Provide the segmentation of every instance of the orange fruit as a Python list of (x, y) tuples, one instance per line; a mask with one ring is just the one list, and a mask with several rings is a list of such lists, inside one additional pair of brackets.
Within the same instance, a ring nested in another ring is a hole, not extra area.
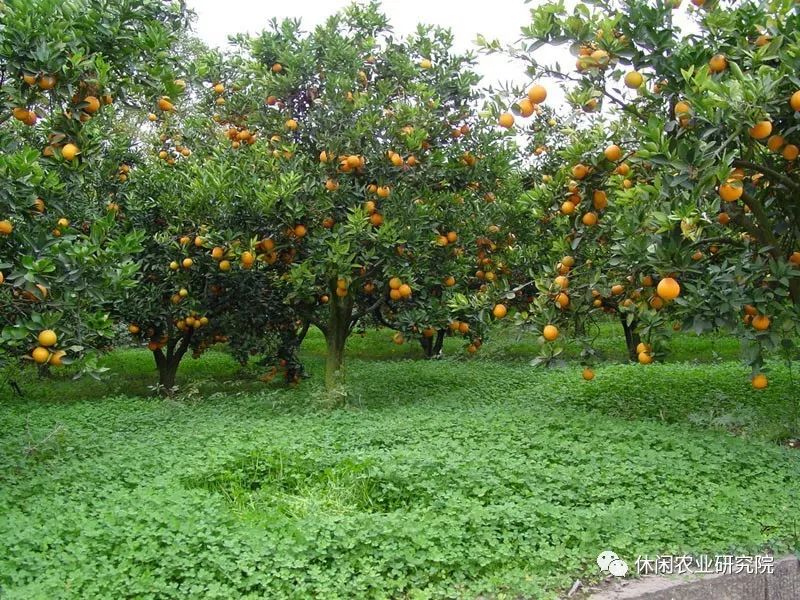
[(675, 104), (675, 116), (686, 116), (690, 115), (691, 109), (689, 104), (685, 101), (680, 101)]
[(553, 341), (559, 336), (559, 331), (557, 327), (551, 324), (549, 324), (544, 326), (542, 333), (545, 340), (549, 341)]
[(561, 309), (565, 309), (569, 306), (570, 302), (569, 296), (565, 293), (561, 292), (555, 296), (555, 301)]
[(642, 86), (643, 80), (643, 76), (639, 72), (635, 71), (631, 71), (626, 74), (624, 78), (624, 82), (627, 87), (633, 89), (637, 89)]
[(224, 257), (225, 251), (222, 247), (217, 246), (212, 249), (211, 254), (212, 258), (215, 260), (220, 260)]
[(616, 284), (612, 286), (611, 291), (612, 295), (617, 295), (622, 294), (624, 290), (624, 286), (620, 284)]
[(767, 147), (773, 152), (778, 152), (783, 146), (786, 140), (780, 135), (772, 135), (767, 142)]
[(608, 206), (607, 196), (605, 192), (601, 190), (597, 190), (593, 192), (593, 207), (597, 210), (603, 210)]
[(565, 289), (568, 288), (569, 284), (569, 280), (566, 276), (560, 275), (554, 279), (554, 283), (560, 287), (561, 289)]
[(794, 92), (790, 98), (789, 102), (791, 107), (795, 112), (800, 111), (800, 89), (799, 91)]
[(587, 176), (589, 171), (588, 167), (582, 164), (578, 164), (572, 167), (572, 175), (575, 179), (582, 180)]
[(223, 260), (219, 262), (219, 270), (225, 272), (226, 272), (230, 271), (231, 267), (231, 262), (227, 260)]
[(402, 284), (398, 289), (398, 290), (403, 298), (408, 298), (412, 295), (412, 291), (411, 287), (407, 284)]
[(425, 69), (429, 69), (433, 66), (431, 60), (427, 59), (423, 59), (421, 60), (420, 60), (418, 64), (419, 64), (420, 68)]
[(390, 195), (391, 191), (389, 187), (387, 186), (381, 186), (377, 187), (376, 192), (377, 196), (381, 198), (386, 198)]
[(389, 295), (391, 300), (395, 301), (399, 301), (403, 297), (398, 289), (390, 289)]
[(502, 113), (499, 117), (498, 121), (500, 125), (505, 128), (510, 129), (514, 124), (514, 117), (511, 113), (505, 112), (507, 113)]
[(174, 106), (171, 102), (168, 97), (160, 97), (157, 104), (160, 110), (167, 112), (170, 112), (174, 110)]
[(533, 114), (535, 110), (535, 106), (528, 98), (524, 98), (518, 102), (519, 109), (521, 116), (525, 117), (529, 117)]
[(0, 221), (0, 235), (9, 235), (13, 232), (14, 226), (10, 220), (5, 219), (5, 220)]
[(182, 264), (183, 268), (187, 269), (191, 268), (193, 264), (193, 260), (190, 258), (184, 258), (182, 262)]
[(595, 375), (594, 371), (590, 368), (587, 367), (583, 369), (582, 374), (582, 378), (587, 381), (590, 381), (594, 379)]
[(42, 331), (38, 334), (38, 338), (39, 345), (45, 347), (49, 347), (54, 346), (57, 342), (57, 336), (55, 332), (51, 329), (47, 329)]
[(129, 333), (133, 334), (131, 335), (135, 335), (140, 332), (140, 328), (138, 325), (134, 324), (130, 324), (128, 328)]
[(294, 227), (293, 231), (294, 235), (298, 238), (303, 238), (307, 233), (307, 229), (303, 224), (299, 224)]
[(612, 144), (605, 149), (604, 152), (605, 157), (610, 161), (615, 162), (621, 158), (622, 152), (621, 148), (617, 144)]
[(250, 269), (253, 265), (255, 261), (254, 255), (250, 251), (246, 251), (241, 254), (240, 260), (243, 268), (246, 269)]
[(66, 351), (62, 350), (58, 350), (54, 352), (50, 358), (50, 366), (62, 366), (63, 364), (62, 360), (65, 355), (66, 357)]
[(796, 159), (800, 153), (800, 149), (795, 144), (790, 144), (785, 146), (782, 153), (783, 158), (788, 161), (792, 161)]
[(545, 87), (538, 84), (534, 84), (527, 92), (528, 99), (535, 104), (540, 104), (545, 101), (547, 95), (547, 91)]
[(755, 330), (762, 331), (767, 330), (770, 326), (771, 322), (769, 318), (765, 315), (758, 315), (753, 317), (752, 321), (752, 325)]
[(718, 215), (718, 221), (721, 225), (725, 226), (726, 225), (730, 222), (731, 219), (727, 212), (723, 212)]
[(85, 97), (83, 101), (87, 105), (82, 109), (86, 112), (92, 114), (99, 110), (100, 106), (100, 101), (94, 96), (89, 95)]
[(50, 357), (50, 353), (48, 349), (44, 347), (38, 346), (31, 353), (33, 360), (38, 364), (43, 364), (47, 363)]
[(293, 131), (297, 129), (298, 127), (298, 122), (294, 119), (289, 119), (287, 120), (286, 120), (284, 125), (286, 129)]
[(402, 282), (399, 278), (395, 277), (394, 277), (390, 279), (389, 284), (390, 289), (394, 290), (399, 289), (402, 284)]
[(732, 178), (719, 186), (718, 193), (723, 200), (729, 202), (733, 202), (739, 199), (743, 195), (744, 189), (742, 183)]
[(456, 281), (454, 277), (452, 276), (448, 276), (443, 280), (443, 284), (447, 287), (451, 287), (455, 285)]
[(752, 378), (751, 383), (752, 387), (759, 390), (767, 387), (768, 381), (767, 377), (763, 374), (759, 373)]
[(55, 76), (51, 75), (43, 75), (39, 80), (39, 87), (43, 90), (49, 90), (56, 86), (56, 80)]
[(757, 140), (762, 140), (770, 136), (773, 127), (771, 122), (768, 120), (763, 120), (756, 123), (756, 125), (749, 129), (749, 135), (753, 138)]
[(640, 364), (648, 364), (652, 363), (653, 359), (652, 355), (647, 352), (642, 352), (638, 354), (638, 360)]
[(656, 292), (660, 298), (669, 301), (678, 297), (681, 290), (680, 286), (674, 278), (667, 277), (660, 280), (656, 290)]
[(69, 144), (64, 145), (61, 151), (63, 158), (68, 161), (72, 161), (75, 157), (80, 151), (78, 147), (71, 143), (67, 143)]
[(574, 212), (575, 208), (575, 204), (568, 200), (564, 202), (563, 202), (561, 206), (561, 212), (566, 215), (572, 214)]
[(589, 212), (584, 214), (582, 218), (582, 222), (585, 226), (589, 227), (594, 226), (597, 222), (598, 218), (595, 212)]
[(721, 54), (716, 54), (718, 55), (713, 56), (709, 62), (709, 70), (713, 73), (719, 73), (725, 70), (728, 65), (727, 60), (725, 56)]
[(496, 304), (494, 307), (492, 312), (494, 317), (497, 319), (501, 319), (505, 317), (507, 313), (507, 307), (503, 304)]

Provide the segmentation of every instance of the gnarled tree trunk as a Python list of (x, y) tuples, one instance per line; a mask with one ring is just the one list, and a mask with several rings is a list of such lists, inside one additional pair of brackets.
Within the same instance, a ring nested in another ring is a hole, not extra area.
[(638, 361), (638, 354), (636, 349), (641, 341), (640, 337), (636, 331), (637, 321), (633, 320), (629, 326), (626, 313), (619, 313), (620, 319), (624, 331), (626, 343), (630, 361), (634, 362)]
[(344, 383), (344, 355), (345, 345), (350, 332), (352, 321), (353, 300), (350, 294), (342, 298), (332, 292), (329, 304), (330, 309), (328, 322), (324, 332), (326, 338), (327, 352), (325, 370), (325, 384), (328, 391), (335, 389)]
[(162, 393), (169, 394), (175, 386), (177, 371), (183, 357), (188, 349), (193, 330), (190, 330), (179, 338), (169, 340), (166, 346), (166, 353), (163, 348), (153, 350), (153, 354), (159, 374), (159, 384), (162, 389)]

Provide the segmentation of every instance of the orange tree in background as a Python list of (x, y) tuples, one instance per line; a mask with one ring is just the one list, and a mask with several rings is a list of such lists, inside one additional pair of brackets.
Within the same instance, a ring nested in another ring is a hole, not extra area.
[[(296, 21), (273, 22), (268, 30), (253, 39), (239, 38), (239, 53), (222, 61), (210, 57), (201, 69), (207, 77), (206, 104), (233, 154), (270, 151), (285, 182), (265, 203), (264, 219), (279, 230), (271, 239), (279, 260), (288, 265), (286, 301), (294, 307), (302, 321), (320, 328), (327, 340), (326, 386), (332, 390), (342, 383), (345, 341), (359, 324), (378, 322), (396, 328), (395, 342), (417, 336), (435, 352), (437, 335), (446, 328), (463, 337), (470, 352), (476, 350), (493, 306), (506, 294), (504, 253), (513, 241), (496, 223), (495, 215), (502, 213), (505, 193), (515, 189), (510, 150), (496, 130), (474, 117), (477, 77), (471, 70), (474, 58), (451, 53), (452, 35), (443, 29), (422, 27), (406, 40), (393, 37), (385, 17), (373, 5), (349, 7), (306, 35)], [(275, 174), (254, 166), (255, 175), (274, 179)]]
[(154, 82), (166, 75), (168, 61), (161, 59), (185, 26), (185, 14), (180, 5), (151, 0), (109, 3), (91, 0), (25, 2), (9, 0), (0, 3), (0, 87), (3, 107), (0, 111), (0, 362), (25, 355), (42, 365), (58, 366), (87, 347), (107, 345), (112, 324), (106, 312), (113, 292), (130, 284), (136, 267), (128, 257), (138, 249), (140, 234), (121, 235), (116, 223), (124, 218), (114, 197), (126, 180), (129, 167), (123, 160), (135, 131), (125, 128), (126, 109), (147, 102)]
[(232, 152), (228, 138), (220, 135), (209, 115), (201, 114), (191, 100), (193, 82), (190, 78), (186, 94), (176, 98), (169, 111), (154, 112), (153, 130), (146, 136), (136, 166), (131, 172), (125, 200), (131, 229), (144, 235), (136, 286), (129, 289), (115, 315), (127, 321), (129, 333), (153, 352), (162, 391), (168, 393), (175, 385), (175, 375), (183, 357), (190, 351), (195, 358), (213, 345), (221, 343), (244, 365), (251, 355), (260, 355), (273, 365), (263, 378), (270, 379), (282, 370), (288, 382), (296, 382), (302, 373), (295, 351), (306, 331), (297, 321), (293, 307), (286, 302), (286, 274), (291, 263), (292, 251), (275, 243), (284, 233), (274, 217), (274, 204), (282, 194), (295, 192), (297, 176), (291, 171), (281, 172), (281, 162), (273, 156), (269, 144), (245, 142), (248, 151)]
[[(591, 312), (618, 305), (644, 339), (636, 358), (646, 364), (658, 357), (660, 340), (667, 334), (669, 322), (701, 332), (715, 329), (734, 330), (740, 335), (756, 388), (764, 387), (763, 349), (779, 349), (789, 358), (795, 353), (800, 301), (800, 215), (795, 199), (800, 188), (797, 166), (800, 99), (800, 42), (796, 39), (800, 17), (795, 2), (709, 3), (687, 9), (691, 30), (681, 33), (672, 18), (681, 3), (629, 1), (594, 9), (579, 4), (570, 14), (562, 4), (552, 3), (534, 8), (532, 23), (524, 29), (525, 42), (510, 52), (530, 63), (529, 72), (540, 81), (554, 78), (562, 84), (574, 111), (589, 123), (613, 117), (618, 126), (589, 130), (584, 126), (568, 131), (569, 141), (559, 155), (566, 163), (538, 183), (540, 197), (551, 199), (553, 217), (566, 225), (564, 255), (572, 258), (552, 263), (572, 291), (568, 308), (556, 310), (543, 297), (534, 309), (542, 324), (565, 325), (573, 311)], [(537, 50), (548, 46), (570, 48), (575, 58), (574, 66), (544, 65), (535, 59)], [(502, 126), (524, 123), (519, 102), (497, 108)], [(551, 353), (560, 338), (548, 329), (545, 354)], [(599, 245), (609, 248), (602, 261), (591, 258)], [(544, 125), (533, 119), (533, 136)]]

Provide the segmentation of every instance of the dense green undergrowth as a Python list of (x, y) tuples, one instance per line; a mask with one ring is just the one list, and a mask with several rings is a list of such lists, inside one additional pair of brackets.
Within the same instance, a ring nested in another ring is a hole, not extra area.
[(113, 372), (108, 383), (60, 380), (24, 384), (24, 399), (3, 393), (0, 420), (0, 585), (8, 598), (307, 598), (552, 597), (578, 578), (596, 578), (595, 556), (608, 547), (632, 563), (639, 554), (782, 552), (800, 549), (800, 453), (775, 443), (792, 434), (798, 395), (788, 368), (774, 363), (767, 390), (753, 392), (728, 340), (712, 341), (721, 350), (716, 360), (708, 346), (687, 351), (709, 363), (678, 362), (645, 366), (608, 363), (598, 368), (595, 381), (583, 382), (578, 366), (551, 370), (527, 366), (524, 340), (509, 339), (482, 359), (407, 360), (417, 349), (380, 345), (385, 332), (352, 340), (348, 407), (324, 410), (319, 377), (322, 345), (312, 337), (303, 351), (313, 377), (295, 389), (264, 384), (217, 352), (184, 365), (181, 397), (165, 400), (149, 397), (150, 357), (141, 351), (120, 351), (104, 359)]

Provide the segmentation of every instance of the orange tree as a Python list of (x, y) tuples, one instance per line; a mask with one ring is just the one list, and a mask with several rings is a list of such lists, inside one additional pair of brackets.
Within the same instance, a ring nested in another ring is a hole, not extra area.
[[(528, 44), (511, 50), (514, 55), (529, 61), (532, 75), (559, 79), (574, 110), (587, 113), (589, 120), (615, 116), (627, 141), (609, 137), (592, 147), (577, 146), (564, 165), (564, 181), (575, 180), (576, 233), (591, 229), (593, 238), (611, 242), (612, 255), (600, 265), (577, 264), (590, 278), (606, 279), (608, 265), (621, 267), (627, 279), (606, 282), (624, 286), (618, 300), (629, 301), (640, 333), (658, 338), (673, 318), (699, 332), (719, 328), (738, 331), (744, 342), (745, 355), (753, 370), (753, 387), (765, 387), (767, 380), (761, 372), (764, 348), (782, 348), (790, 357), (797, 332), (800, 285), (797, 208), (792, 200), (800, 184), (797, 174), (797, 111), (800, 107), (800, 82), (795, 75), (798, 59), (798, 12), (795, 4), (783, 2), (718, 4), (709, 2), (687, 11), (694, 33), (682, 34), (673, 24), (673, 11), (680, 3), (630, 1), (612, 3), (594, 10), (580, 4), (570, 15), (560, 3), (536, 7), (530, 28), (524, 29)], [(534, 58), (540, 46), (564, 47), (576, 56), (574, 69), (542, 64)], [(606, 195), (606, 214), (591, 206), (597, 191)], [(655, 349), (645, 341), (638, 358), (650, 363)]]
[(149, 91), (149, 83), (166, 69), (160, 57), (182, 31), (186, 16), (180, 8), (155, 1), (107, 3), (93, 0), (74, 2), (26, 2), (11, 0), (0, 3), (0, 87), (3, 91), (0, 121), (0, 361), (27, 354), (38, 364), (60, 365), (87, 347), (107, 345), (112, 325), (106, 311), (113, 292), (130, 284), (135, 267), (129, 256), (137, 250), (140, 237), (135, 231), (123, 236), (117, 227), (118, 207), (113, 198), (126, 177), (127, 167), (123, 160), (133, 132), (115, 126), (124, 119), (125, 107), (143, 101)]
[[(281, 226), (273, 241), (282, 261), (289, 265), (287, 302), (296, 308), (302, 320), (319, 328), (327, 339), (326, 385), (331, 390), (342, 381), (345, 341), (356, 326), (372, 320), (397, 328), (396, 343), (410, 336), (425, 338), (457, 319), (454, 330), (468, 339), (467, 348), (475, 351), (487, 310), (502, 295), (504, 271), (488, 254), (505, 249), (486, 236), (500, 236), (492, 215), (502, 211), (504, 191), (512, 187), (510, 150), (497, 131), (474, 117), (477, 77), (471, 70), (474, 58), (451, 53), (451, 35), (443, 29), (422, 27), (406, 40), (392, 37), (385, 17), (373, 5), (350, 7), (307, 35), (295, 21), (273, 22), (269, 30), (252, 39), (240, 38), (238, 54), (223, 61), (209, 60), (203, 68), (208, 80), (205, 102), (235, 154), (269, 149), (290, 185), (281, 190), (272, 203), (271, 223)], [(472, 267), (481, 252), (487, 278), (478, 281)]]

